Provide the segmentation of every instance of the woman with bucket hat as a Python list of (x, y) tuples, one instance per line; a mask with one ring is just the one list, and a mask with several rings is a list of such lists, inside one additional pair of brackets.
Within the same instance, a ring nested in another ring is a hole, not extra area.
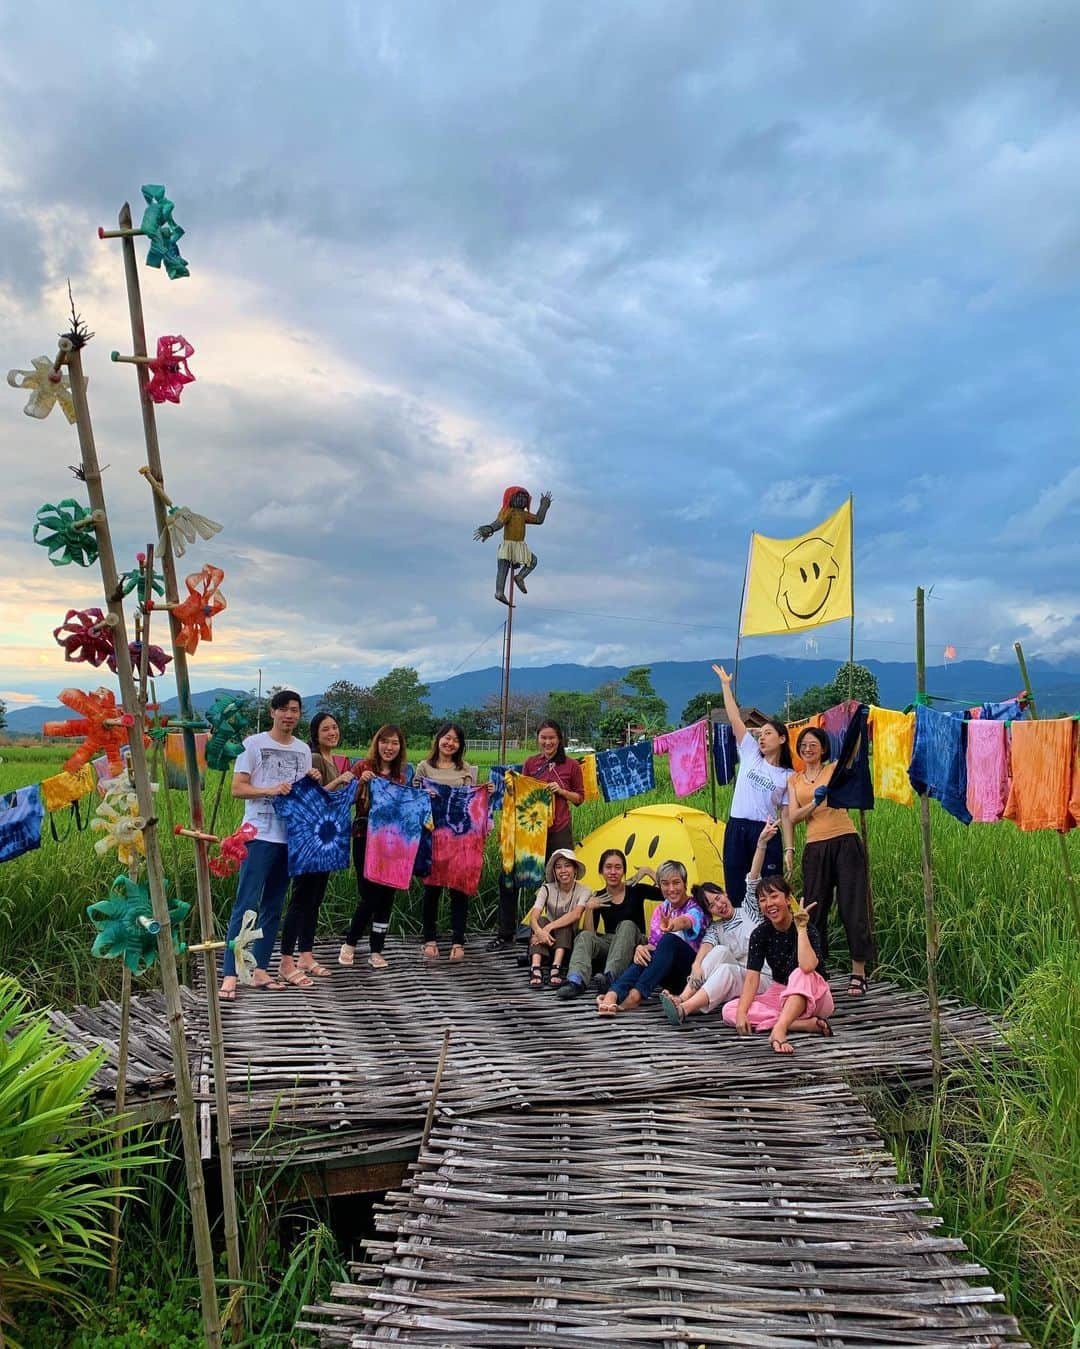
[(589, 887), (581, 883), (587, 869), (570, 848), (559, 848), (552, 853), (545, 866), (545, 884), (538, 890), (530, 918), (530, 988), (539, 989), (543, 984), (543, 963), (545, 955), (551, 958), (550, 986), (557, 988), (563, 983), (563, 968), (574, 942), (578, 921), (592, 893)]

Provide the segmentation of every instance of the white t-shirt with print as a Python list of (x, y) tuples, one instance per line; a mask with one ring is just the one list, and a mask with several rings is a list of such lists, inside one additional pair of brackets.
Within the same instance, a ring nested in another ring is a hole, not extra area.
[(734, 818), (764, 821), (779, 814), (780, 807), (788, 803), (788, 781), (792, 771), (769, 764), (761, 753), (754, 737), (747, 731), (738, 745), (739, 765), (729, 817)]
[[(245, 738), (243, 750), (236, 760), (234, 771), (248, 774), (253, 787), (272, 787), (284, 782), (293, 783), (305, 775), (311, 767), (311, 751), (306, 743), (296, 738), (285, 744), (277, 742), (268, 731)], [(286, 835), (283, 821), (275, 809), (272, 797), (245, 799), (244, 822), (254, 825), (257, 830), (257, 841), (286, 844)]]

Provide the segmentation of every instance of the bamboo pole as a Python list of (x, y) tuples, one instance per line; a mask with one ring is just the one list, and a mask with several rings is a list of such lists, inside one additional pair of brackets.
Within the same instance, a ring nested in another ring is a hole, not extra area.
[(709, 770), (711, 805), (711, 813), (714, 823), (717, 819), (717, 781), (714, 749), (715, 729), (712, 716), (713, 709), (711, 703), (707, 703), (707, 758)]
[(747, 554), (741, 591), (737, 624), (737, 632), (732, 680), (732, 693), (737, 695), (737, 686), (742, 638), (741, 627), (747, 583), (750, 567), (753, 545), (753, 534), (752, 532)]
[[(117, 1080), (115, 1096), (115, 1113), (117, 1120), (116, 1149), (117, 1153), (121, 1151), (125, 1126), (121, 1122), (126, 1106), (126, 1083), (129, 1045), (131, 984), (131, 973), (127, 964), (122, 961), (121, 1013), (117, 1055)], [(123, 1204), (122, 1197), (117, 1193), (110, 1223), (111, 1246), (108, 1279), (109, 1297), (115, 1297), (118, 1285), (120, 1250), (120, 1232)], [(113, 1168), (112, 1185), (118, 1192), (122, 1179), (122, 1171), (118, 1162)]]
[[(1078, 937), (1080, 937), (1080, 893), (1078, 893), (1077, 880), (1073, 872), (1067, 844), (1064, 834), (1057, 833), (1069, 893), (1071, 906)], [(1039, 720), (1039, 715), (1021, 642), (1015, 641), (1014, 648), (1024, 685), (1024, 689), (1032, 720)]]
[(143, 834), (146, 850), (147, 876), (154, 918), (160, 925), (159, 958), (173, 1061), (200, 1290), (204, 1334), (211, 1349), (221, 1345), (221, 1328), (214, 1272), (214, 1261), (199, 1145), (182, 1006), (153, 800), (143, 740), (144, 716), (137, 697), (126, 632), (123, 605), (85, 387), (80, 348), (73, 344), (67, 354), (81, 455), (81, 466), (92, 509), (103, 512), (96, 531), (99, 561), (108, 611), (116, 617), (115, 644), (116, 669), (124, 706), (135, 718), (129, 732), (131, 767), (139, 810), (146, 822)]
[[(935, 1112), (938, 1104), (942, 1077), (941, 1014), (937, 980), (937, 964), (940, 936), (936, 917), (932, 865), (930, 806), (928, 794), (920, 794), (919, 799), (927, 963), (928, 1000), (930, 1013), (933, 1104)], [(926, 677), (925, 650), (925, 592), (921, 586), (916, 588), (916, 668), (917, 690), (920, 702), (925, 697)]]
[(450, 1029), (446, 1028), (434, 1079), (420, 1145), (421, 1153), (426, 1148), (434, 1122), (438, 1096), (448, 1055), (451, 1033)]
[[(232, 1286), (232, 1327), (237, 1336), (243, 1331), (243, 1308), (238, 1293), (241, 1277), (238, 1218), (223, 1033), (218, 988), (216, 951), (211, 946), (202, 952), (214, 1084), (225, 1243), (228, 1273)], [(191, 827), (201, 831), (204, 820), (195, 733), (189, 724), (194, 720), (186, 652), (177, 643), (178, 624), (171, 612), (169, 621), (176, 687), (182, 731)], [(132, 229), (130, 205), (125, 203), (119, 213), (133, 355), (145, 358), (147, 350), (138, 266), (132, 234), (122, 232)], [(155, 407), (147, 391), (149, 376), (146, 365), (135, 364), (146, 449), (146, 468), (163, 490), (165, 484), (156, 425)], [(206, 842), (196, 839), (194, 849), (201, 943), (212, 942), (215, 935), (212, 893)], [(167, 506), (156, 491), (151, 492), (156, 525), (164, 544), (161, 557), (167, 604), (177, 604), (179, 597), (175, 559), (167, 524)]]
[(505, 764), (507, 750), (513, 623), (513, 617), (515, 605), (515, 566), (511, 563), (509, 570), (508, 609), (504, 634), (503, 664), (501, 697), (500, 754), (500, 761)]

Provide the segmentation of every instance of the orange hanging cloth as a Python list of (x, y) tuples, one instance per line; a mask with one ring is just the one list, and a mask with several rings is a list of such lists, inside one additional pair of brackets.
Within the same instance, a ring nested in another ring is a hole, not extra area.
[(822, 724), (822, 718), (819, 713), (806, 719), (787, 724), (788, 740), (793, 766), (796, 772), (802, 772), (805, 765), (798, 753), (796, 747), (798, 739), (803, 730), (811, 727), (820, 728)]
[(1003, 817), (1013, 820), (1022, 831), (1050, 829), (1065, 833), (1079, 823), (1070, 809), (1070, 791), (1074, 790), (1077, 722), (1071, 718), (1038, 721), (1016, 721), (1011, 724), (1012, 783)]

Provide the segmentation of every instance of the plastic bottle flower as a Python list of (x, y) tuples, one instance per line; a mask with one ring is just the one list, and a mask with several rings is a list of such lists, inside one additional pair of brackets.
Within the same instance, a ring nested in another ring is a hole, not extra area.
[(226, 601), (219, 588), (225, 572), (219, 568), (207, 563), (201, 571), (187, 576), (185, 582), (189, 592), (188, 598), (173, 607), (172, 613), (181, 623), (176, 638), (177, 645), (190, 655), (195, 653), (200, 640), (212, 641), (212, 619), (226, 608)]
[[(172, 656), (165, 653), (161, 647), (155, 644), (149, 644), (147, 655), (148, 672), (159, 677), (164, 674), (166, 665), (172, 660)], [(130, 660), (134, 670), (138, 671), (141, 667), (142, 651), (143, 644), (138, 641), (132, 641), (129, 645)], [(116, 661), (115, 652), (106, 660), (111, 671), (116, 672)]]
[(179, 404), (183, 387), (197, 378), (191, 373), (187, 363), (189, 357), (194, 354), (194, 347), (181, 335), (159, 337), (157, 344), (157, 355), (148, 362), (151, 375), (146, 390), (152, 401), (158, 404), (168, 401)]
[[(24, 414), (37, 419), (45, 419), (58, 402), (69, 423), (74, 423), (76, 419), (69, 372), (65, 366), (58, 372), (54, 371), (54, 361), (46, 356), (32, 358), (33, 370), (12, 369), (7, 372), (7, 381), (11, 387), (22, 390), (28, 390), (30, 395), (24, 410)], [(88, 381), (84, 376), (84, 390)]]
[(104, 753), (113, 775), (119, 775), (123, 770), (122, 749), (128, 742), (128, 728), (134, 724), (134, 718), (117, 705), (115, 695), (108, 689), (101, 687), (91, 693), (69, 688), (61, 691), (58, 697), (64, 705), (81, 714), (82, 718), (47, 722), (43, 726), (44, 736), (85, 736), (84, 741), (63, 765), (70, 772), (76, 772), (97, 754)]
[(228, 694), (219, 694), (205, 715), (211, 729), (206, 750), (206, 761), (209, 768), (219, 771), (226, 771), (242, 751), (244, 737), (250, 733), (252, 726), (250, 713), (246, 704)]
[[(112, 884), (107, 898), (87, 906), (87, 914), (97, 931), (91, 954), (104, 958), (121, 958), (134, 974), (140, 974), (150, 969), (157, 960), (160, 926), (155, 920), (147, 886), (120, 874)], [(178, 951), (184, 948), (177, 945), (178, 928), (189, 912), (192, 905), (181, 900), (167, 898), (171, 936)]]
[(73, 563), (87, 568), (97, 561), (99, 549), (93, 526), (80, 524), (91, 517), (92, 512), (74, 499), (68, 498), (56, 504), (45, 503), (37, 511), (33, 534), (34, 542), (48, 549), (49, 559), (55, 567)]
[[(140, 552), (136, 556), (138, 566), (122, 573), (119, 578), (121, 596), (125, 597), (135, 591), (140, 605), (146, 602), (145, 554)], [(152, 575), (150, 582), (151, 593), (160, 596), (165, 596), (164, 575), (155, 571)]]
[(107, 661), (115, 672), (115, 657), (113, 631), (100, 607), (93, 607), (83, 610), (69, 609), (62, 624), (53, 630), (54, 639), (63, 648), (67, 662), (86, 662), (97, 668)]
[(220, 839), (219, 855), (208, 859), (209, 870), (217, 877), (224, 878), (233, 874), (247, 857), (248, 851), (247, 845), (255, 839), (258, 830), (251, 823), (244, 823), (232, 834)]
[(96, 832), (102, 832), (104, 836), (94, 842), (94, 849), (98, 856), (104, 856), (115, 847), (120, 863), (128, 867), (137, 857), (145, 857), (146, 851), (143, 832), (146, 823), (145, 818), (130, 809), (118, 809), (107, 799), (99, 804), (95, 816), (90, 822), (91, 829)]
[(171, 540), (175, 557), (182, 557), (188, 546), (194, 543), (197, 537), (208, 540), (221, 531), (222, 525), (184, 506), (179, 507), (173, 506), (169, 508), (165, 528), (158, 541), (159, 552), (164, 552), (167, 538)]
[(256, 964), (254, 953), (248, 948), (264, 935), (261, 927), (255, 927), (258, 912), (249, 909), (244, 912), (241, 925), (236, 937), (229, 943), (235, 956), (238, 981), (244, 985), (251, 985)]
[(179, 253), (179, 242), (186, 232), (173, 219), (174, 204), (165, 194), (164, 185), (144, 184), (141, 190), (147, 204), (140, 225), (140, 232), (151, 240), (146, 259), (147, 266), (158, 268), (163, 264), (170, 280), (189, 276), (188, 262)]

